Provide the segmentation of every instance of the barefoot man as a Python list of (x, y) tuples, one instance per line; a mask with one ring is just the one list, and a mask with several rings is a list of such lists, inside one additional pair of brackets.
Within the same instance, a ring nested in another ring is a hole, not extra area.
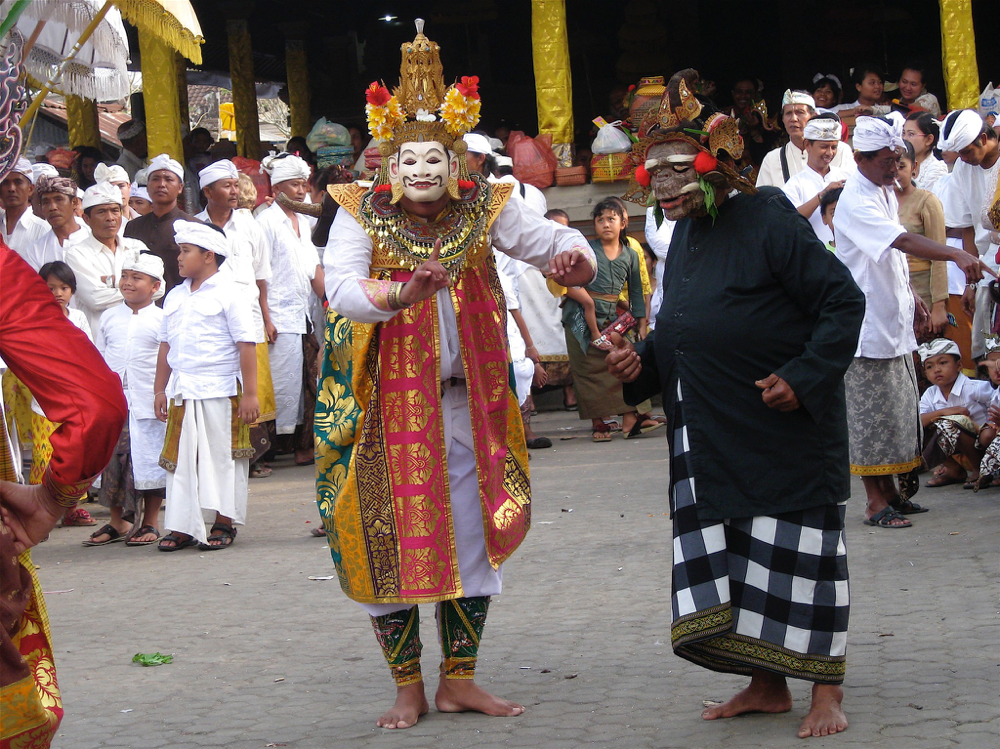
[(562, 285), (582, 285), (593, 279), (596, 266), (592, 251), (579, 232), (549, 221), (511, 197), (512, 185), (492, 184), (467, 169), (463, 137), (479, 119), (478, 77), (467, 77), (445, 90), (437, 45), (424, 37), (420, 20), (416, 40), (404, 46), (400, 86), (393, 94), (378, 82), (367, 91), (369, 130), (381, 142), (382, 168), (371, 188), (353, 184), (330, 186), (329, 192), (339, 205), (324, 256), (329, 314), (315, 422), (318, 503), (342, 589), (368, 613), (397, 687), (396, 704), (377, 721), (382, 728), (409, 728), (429, 709), (422, 680), (418, 603), (435, 604), (443, 655), (435, 704), (441, 712), (476, 711), (495, 716), (520, 716), (525, 707), (487, 693), (474, 683), (476, 660), (491, 597), (501, 592), (501, 564), (515, 551), (528, 530), (530, 515), (528, 464), (505, 327), (506, 309), (490, 247), (546, 270)]
[(677, 222), (663, 274), (663, 297), (654, 332), (635, 348), (619, 339), (607, 358), (610, 371), (625, 383), (624, 400), (633, 404), (662, 392), (671, 451), (670, 508), (673, 521), (672, 644), (677, 655), (712, 670), (751, 676), (750, 686), (727, 702), (704, 710), (703, 719), (712, 720), (750, 712), (786, 713), (793, 707), (786, 677), (813, 681), (811, 709), (799, 727), (799, 737), (830, 735), (848, 727), (841, 707), (849, 608), (844, 516), (849, 484), (844, 375), (852, 360), (864, 311), (864, 297), (848, 272), (776, 188), (755, 189), (732, 169), (744, 149), (734, 120), (708, 111), (693, 95), (698, 73), (687, 69), (672, 77), (660, 106), (643, 125), (632, 157), (639, 166), (628, 197), (645, 205), (652, 190), (658, 217)]

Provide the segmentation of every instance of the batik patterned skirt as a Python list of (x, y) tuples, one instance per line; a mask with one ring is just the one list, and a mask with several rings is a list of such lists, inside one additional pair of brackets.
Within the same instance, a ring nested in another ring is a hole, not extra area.
[(754, 668), (820, 683), (839, 684), (844, 680), (849, 609), (849, 586), (844, 524), (846, 502), (779, 514), (721, 520), (700, 520), (679, 383), (675, 403), (671, 411), (671, 508), (673, 512), (672, 643), (675, 654), (711, 670), (749, 675)]
[(849, 438), (850, 469), (852, 474), (864, 476), (883, 476), (908, 473), (922, 464), (918, 390), (912, 355), (905, 354), (891, 359), (855, 358), (845, 376)]

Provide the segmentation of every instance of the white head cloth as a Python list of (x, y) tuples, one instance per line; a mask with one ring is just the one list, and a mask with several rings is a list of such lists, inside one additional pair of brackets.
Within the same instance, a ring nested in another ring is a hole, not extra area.
[(828, 74), (818, 73), (814, 75), (812, 80), (814, 85), (825, 78), (830, 80), (836, 83), (837, 87), (842, 90), (843, 88), (841, 81), (839, 77), (833, 74)]
[(221, 231), (199, 222), (177, 220), (174, 224), (174, 230), (175, 242), (195, 245), (205, 250), (211, 251), (217, 255), (225, 257), (229, 254), (226, 236)]
[(497, 155), (496, 157), (497, 167), (508, 167), (513, 168), (513, 160), (510, 156)]
[(262, 161), (261, 170), (269, 175), (271, 183), (275, 184), (294, 179), (308, 179), (310, 175), (310, 168), (306, 161), (295, 155), (284, 153), (278, 154), (272, 153)]
[(803, 138), (806, 140), (819, 141), (839, 141), (840, 139), (842, 130), (840, 121), (831, 118), (823, 117), (814, 117), (807, 122), (803, 131)]
[(895, 151), (905, 150), (905, 143), (892, 124), (884, 119), (868, 116), (857, 117), (853, 140), (855, 150), (865, 153), (878, 151), (884, 148), (889, 148)]
[(38, 178), (43, 176), (51, 178), (59, 177), (59, 171), (53, 166), (44, 162), (42, 163), (36, 163), (31, 165), (31, 168), (33, 176), (33, 182), (37, 182)]
[(137, 183), (133, 182), (130, 188), (130, 198), (140, 198), (145, 200), (151, 202), (146, 185), (141, 186)]
[(941, 150), (956, 152), (966, 148), (983, 133), (984, 121), (977, 111), (969, 109), (964, 109), (949, 114), (942, 125), (940, 131), (942, 135), (940, 146)]
[(135, 181), (138, 185), (142, 186), (146, 186), (148, 182), (148, 172), (147, 168), (140, 168), (135, 174)]
[(86, 190), (82, 198), (82, 206), (84, 210), (97, 206), (103, 205), (114, 204), (119, 206), (123, 205), (121, 190), (108, 182), (99, 182)]
[(917, 348), (922, 362), (927, 360), (928, 358), (944, 354), (952, 354), (956, 356), (961, 356), (960, 350), (957, 344), (953, 341), (943, 338), (937, 338)]
[(239, 173), (234, 163), (229, 160), (222, 160), (212, 163), (203, 168), (199, 173), (199, 187), (203, 188), (221, 179), (238, 179)]
[(173, 159), (166, 154), (160, 154), (151, 160), (147, 169), (147, 175), (152, 175), (155, 171), (164, 170), (170, 171), (179, 177), (183, 182), (184, 176), (184, 168), (179, 162)]
[(123, 270), (136, 271), (146, 274), (158, 280), (162, 283), (164, 280), (164, 264), (161, 258), (149, 252), (142, 252), (134, 254), (126, 260), (123, 266)]
[(489, 155), (493, 154), (493, 150), (488, 139), (483, 135), (476, 133), (469, 133), (463, 136), (463, 139), (467, 145), (467, 150), (470, 152), (483, 155)]
[(130, 179), (125, 169), (118, 165), (109, 165), (101, 163), (96, 166), (94, 174), (95, 181), (98, 183), (104, 182), (113, 184), (120, 183), (130, 183)]
[(19, 157), (12, 170), (12, 172), (16, 172), (21, 174), (34, 184), (34, 178), (33, 167), (30, 161), (23, 157)]
[(81, 200), (83, 199), (85, 195), (85, 191), (79, 187), (77, 187), (76, 190), (76, 197)]
[(789, 89), (784, 92), (781, 104), (783, 109), (785, 105), (794, 104), (804, 104), (815, 109), (815, 100), (809, 93), (802, 91), (794, 91)]
[(995, 352), (1000, 352), (1000, 335), (995, 334), (985, 338), (985, 354), (988, 355)]

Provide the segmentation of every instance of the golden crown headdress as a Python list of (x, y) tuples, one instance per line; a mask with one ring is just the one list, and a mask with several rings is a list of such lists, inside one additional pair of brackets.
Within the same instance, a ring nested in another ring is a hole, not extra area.
[(439, 45), (424, 36), (424, 19), (416, 19), (417, 34), (413, 41), (401, 45), (400, 83), (391, 94), (383, 83), (373, 82), (366, 91), (366, 111), (370, 133), (380, 142), (380, 153), (385, 157), (395, 153), (401, 144), (406, 142), (437, 141), (459, 154), (465, 154), (464, 135), (474, 129), (479, 122), (481, 104), (478, 88), (479, 80), (477, 76), (465, 77), (445, 88)]

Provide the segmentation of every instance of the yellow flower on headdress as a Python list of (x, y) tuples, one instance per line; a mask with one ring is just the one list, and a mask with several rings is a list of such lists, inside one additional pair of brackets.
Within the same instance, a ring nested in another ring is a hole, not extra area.
[(377, 82), (373, 82), (366, 91), (366, 112), (370, 134), (379, 141), (392, 141), (394, 130), (403, 123), (404, 119), (402, 108), (397, 98), (390, 93), (387, 87)]
[(468, 87), (451, 86), (447, 91), (440, 109), (441, 118), (450, 134), (456, 137), (460, 137), (474, 129), (480, 120), (481, 101), (476, 90), (471, 91), (469, 95), (464, 95), (460, 89)]

